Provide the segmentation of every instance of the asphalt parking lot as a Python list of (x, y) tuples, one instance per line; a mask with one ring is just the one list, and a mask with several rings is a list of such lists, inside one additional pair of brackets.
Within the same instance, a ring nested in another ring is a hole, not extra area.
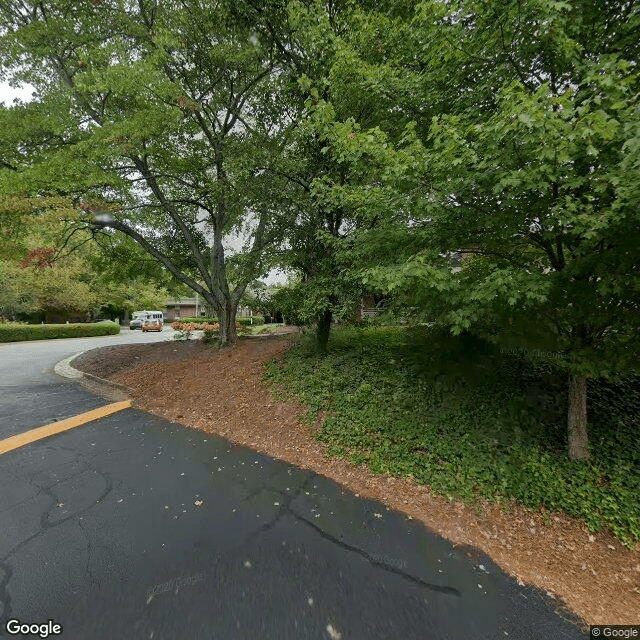
[[(555, 600), (508, 577), (487, 558), (471, 549), (458, 548), (402, 515), (351, 494), (332, 481), (247, 449), (132, 408), (0, 455), (0, 636), (9, 618), (32, 624), (51, 621), (62, 626), (61, 638), (238, 639), (274, 638), (381, 639), (570, 639), (586, 637)], [(124, 333), (120, 336), (0, 345), (0, 439), (108, 402), (53, 374), (53, 365), (62, 358), (95, 346), (169, 338), (169, 334)]]

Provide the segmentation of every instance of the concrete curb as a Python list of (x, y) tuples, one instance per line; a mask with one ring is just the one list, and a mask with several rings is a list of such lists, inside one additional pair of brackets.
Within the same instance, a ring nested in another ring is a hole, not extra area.
[[(77, 358), (87, 351), (81, 351), (58, 362), (54, 367), (54, 372), (59, 376), (74, 380), (83, 386), (100, 395), (113, 399), (130, 399), (133, 395), (133, 391), (130, 387), (113, 382), (81, 371), (73, 367), (71, 363)], [(300, 331), (293, 330), (285, 333), (271, 333), (252, 335), (251, 334), (242, 336), (242, 338), (261, 339), (266, 339), (298, 334)]]
[(58, 375), (68, 378), (74, 379), (78, 379), (83, 377), (83, 372), (80, 371), (74, 368), (70, 365), (71, 362), (84, 353), (84, 350), (63, 360), (57, 363), (54, 367), (54, 372)]
[(132, 389), (128, 387), (81, 371), (73, 367), (71, 363), (86, 351), (82, 351), (71, 356), (57, 363), (54, 367), (54, 371), (57, 375), (78, 381), (82, 385), (102, 395), (107, 391), (106, 395), (110, 397), (119, 396), (123, 396), (127, 399), (131, 397), (133, 393)]

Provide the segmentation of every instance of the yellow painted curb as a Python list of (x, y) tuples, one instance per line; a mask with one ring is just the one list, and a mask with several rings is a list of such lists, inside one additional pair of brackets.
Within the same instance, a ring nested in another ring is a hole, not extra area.
[(132, 406), (132, 400), (126, 400), (109, 404), (90, 411), (19, 434), (0, 441), (0, 455), (44, 438), (63, 432), (123, 410)]

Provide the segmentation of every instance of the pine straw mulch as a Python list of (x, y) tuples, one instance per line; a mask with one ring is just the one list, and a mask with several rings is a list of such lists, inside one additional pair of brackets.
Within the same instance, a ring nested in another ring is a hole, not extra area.
[(300, 418), (306, 407), (274, 399), (270, 389), (262, 380), (264, 360), (283, 358), (290, 340), (281, 336), (242, 341), (235, 350), (218, 351), (199, 343), (166, 342), (149, 345), (128, 345), (96, 350), (85, 354), (73, 365), (88, 372), (132, 387), (137, 406), (158, 415), (227, 439), (329, 477), (360, 496), (377, 500), (422, 522), (429, 528), (459, 545), (470, 545), (483, 551), (507, 572), (523, 583), (531, 584), (562, 600), (588, 624), (640, 624), (640, 548), (630, 551), (608, 532), (590, 534), (583, 522), (559, 513), (545, 514), (550, 524), (544, 524), (542, 515), (514, 504), (507, 514), (494, 505), (482, 504), (482, 510), (430, 494), (428, 486), (420, 486), (407, 479), (372, 475), (364, 464), (357, 468), (343, 460), (326, 458), (324, 446), (314, 440), (312, 431)]

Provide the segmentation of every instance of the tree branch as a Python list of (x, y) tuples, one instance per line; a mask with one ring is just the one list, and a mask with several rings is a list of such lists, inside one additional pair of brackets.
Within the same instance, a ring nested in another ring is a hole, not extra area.
[(165, 195), (148, 165), (147, 161), (137, 157), (131, 157), (131, 159), (140, 173), (144, 177), (147, 184), (164, 209), (174, 221), (180, 230), (194, 256), (199, 272), (204, 279), (211, 282), (211, 276), (205, 265), (204, 258), (197, 245), (190, 230), (183, 220), (181, 215), (175, 209)]
[(103, 222), (95, 221), (89, 222), (90, 226), (98, 228), (111, 228), (120, 231), (130, 237), (135, 241), (146, 251), (164, 265), (178, 280), (203, 296), (206, 300), (211, 300), (213, 294), (201, 285), (178, 269), (168, 256), (162, 253), (136, 230), (121, 222), (116, 220), (110, 220)]

